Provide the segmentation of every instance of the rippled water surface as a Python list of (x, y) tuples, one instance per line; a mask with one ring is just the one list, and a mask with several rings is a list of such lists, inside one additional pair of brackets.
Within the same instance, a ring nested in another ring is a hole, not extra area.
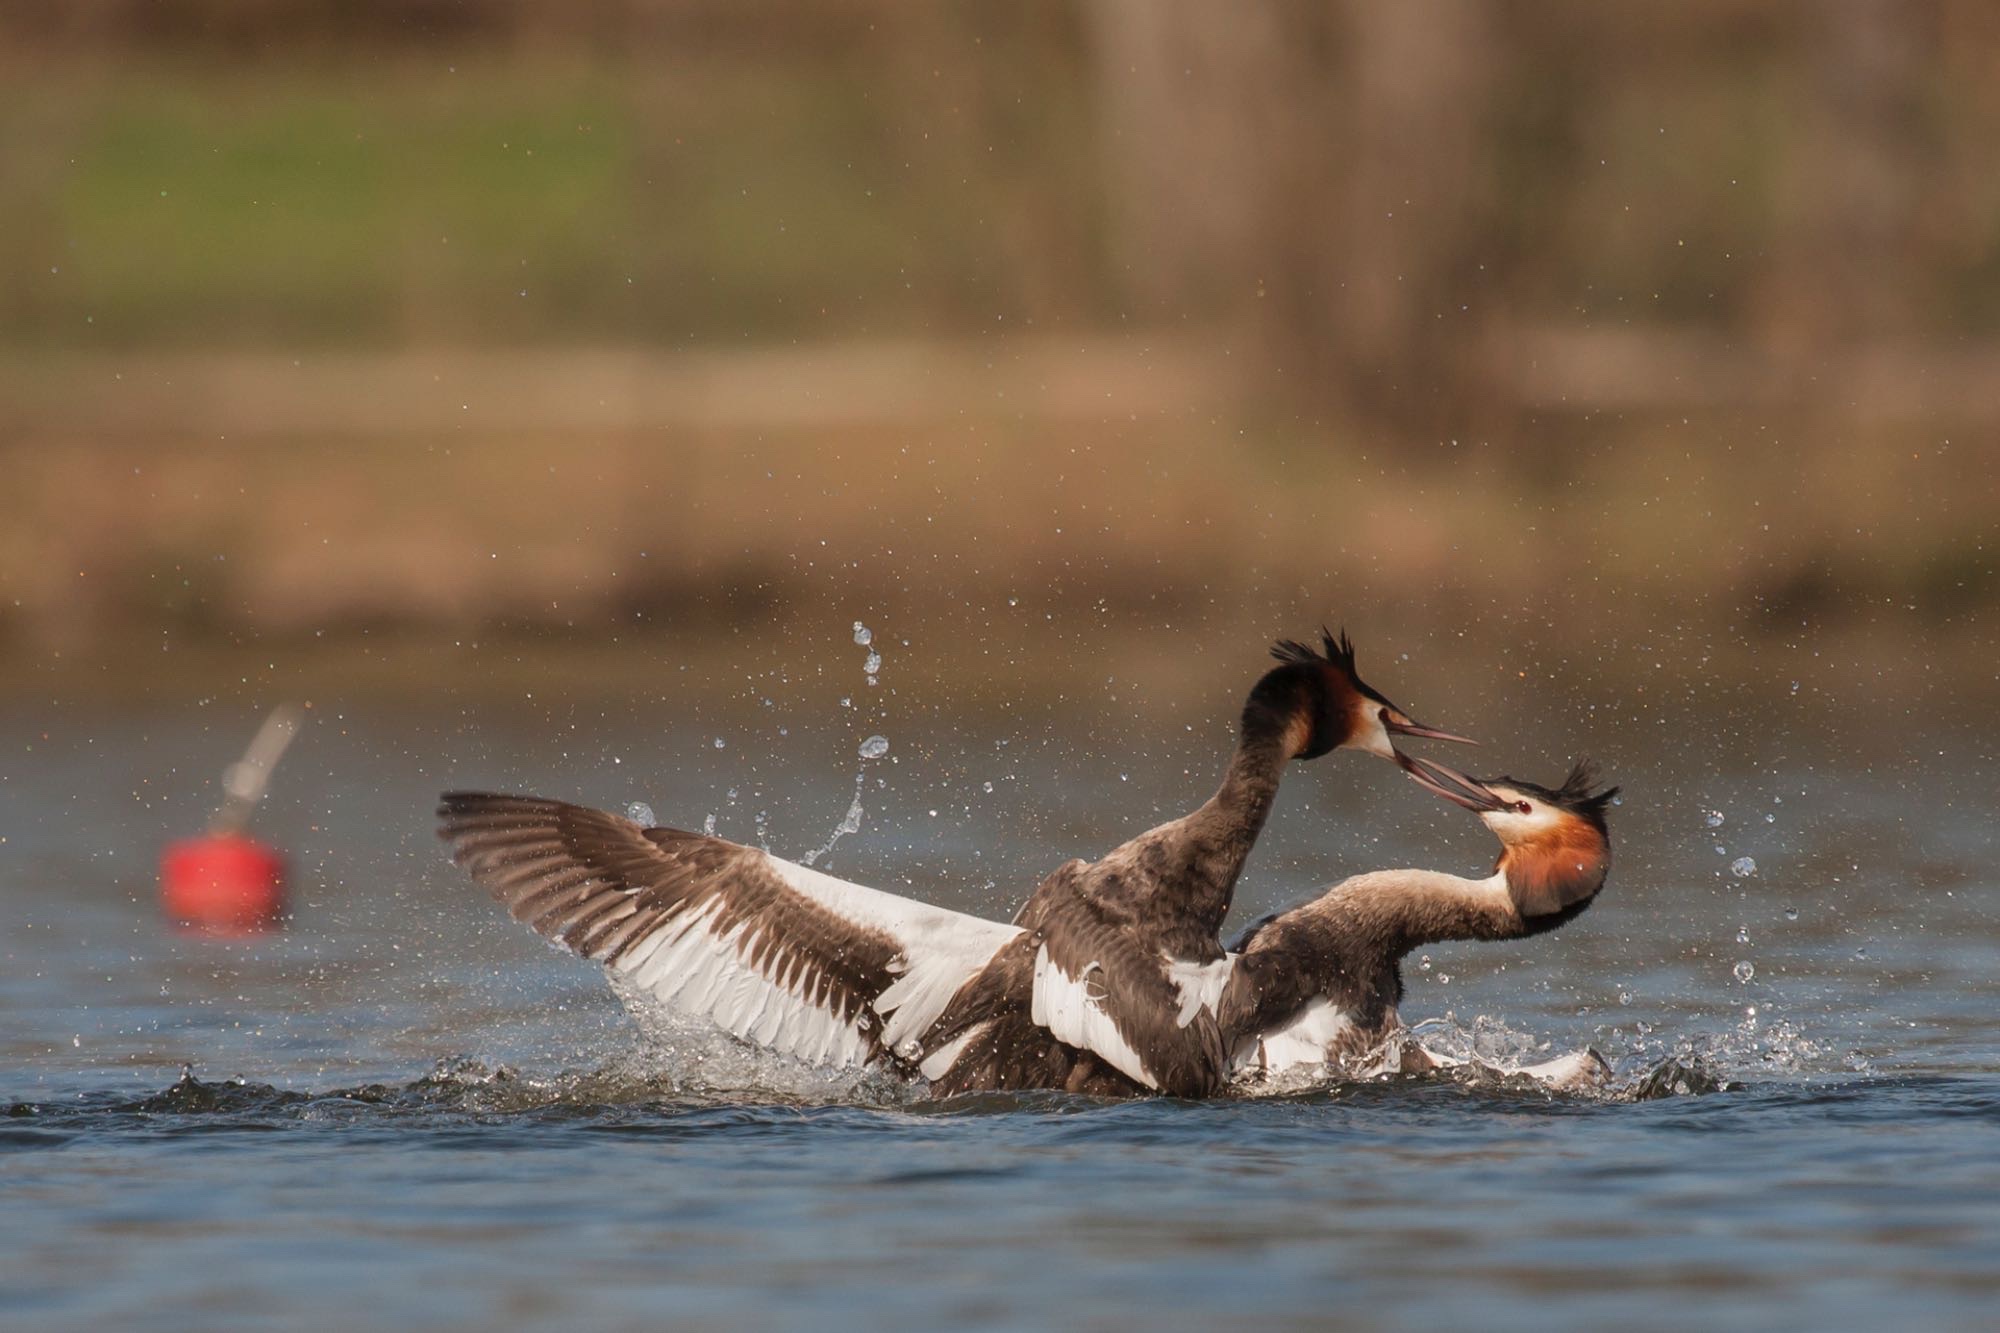
[[(1093, 852), (1207, 795), (1227, 736), (1215, 718), (1136, 755), (1112, 733), (1025, 723), (926, 739), (875, 720), (852, 736), (825, 718), (699, 723), (633, 739), (623, 707), (509, 714), (317, 709), (261, 825), (297, 858), (296, 918), (285, 932), (242, 941), (180, 937), (157, 923), (152, 876), (160, 841), (199, 825), (206, 783), (250, 725), (217, 707), (104, 718), (53, 708), (0, 729), (0, 1307), (34, 1327), (399, 1324), (425, 1327), (726, 1324), (1340, 1323), (1352, 1326), (1989, 1326), (2000, 1290), (2000, 926), (1989, 740), (1824, 755), (1796, 742), (1693, 749), (1613, 726), (1594, 742), (1629, 794), (1614, 816), (1618, 863), (1601, 903), (1557, 935), (1508, 945), (1442, 945), (1408, 961), (1406, 1018), (1499, 1068), (1593, 1045), (1617, 1072), (1611, 1096), (1561, 1096), (1496, 1075), (1341, 1084), (1260, 1102), (1118, 1104), (1050, 1095), (933, 1100), (881, 1079), (800, 1070), (699, 1034), (645, 1041), (597, 975), (511, 924), (443, 861), (428, 820), (439, 787), (489, 784), (612, 805), (647, 800), (662, 817), (796, 854), (825, 843), (859, 786), (866, 817), (830, 857), (834, 873), (999, 916), (1061, 858)], [(1241, 917), (1360, 869), (1406, 864), (1481, 871), (1493, 850), (1483, 831), (1368, 760), (1340, 755), (1294, 774), (1238, 896)], [(856, 744), (881, 729), (890, 751), (863, 763)]]

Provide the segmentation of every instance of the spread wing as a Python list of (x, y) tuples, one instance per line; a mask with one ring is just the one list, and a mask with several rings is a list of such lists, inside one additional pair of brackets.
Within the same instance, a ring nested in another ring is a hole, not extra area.
[(708, 1019), (739, 1037), (815, 1063), (862, 1064), (887, 1051), (906, 1061), (959, 988), (1021, 930), (857, 885), (722, 839), (641, 825), (610, 813), (540, 798), (474, 793), (446, 793), (438, 810), (441, 834), (459, 864), (518, 919), (584, 957), (599, 960), (680, 1013)]
[(1091, 1052), (1120, 1072), (1147, 1087), (1176, 1096), (1205, 1097), (1220, 1088), (1224, 1075), (1224, 1052), (1215, 1013), (1231, 960), (1197, 963), (1168, 958), (1147, 932), (1079, 888), (1080, 863), (1071, 863), (1038, 890), (1021, 920), (1036, 936), (1031, 1019), (1061, 1041)]

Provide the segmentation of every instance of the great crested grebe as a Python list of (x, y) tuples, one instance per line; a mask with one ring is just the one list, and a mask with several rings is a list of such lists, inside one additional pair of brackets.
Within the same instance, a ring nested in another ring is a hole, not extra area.
[[(1383, 1053), (1402, 1029), (1396, 1009), (1404, 994), (1399, 962), (1415, 948), (1444, 940), (1510, 940), (1554, 930), (1587, 909), (1604, 884), (1611, 860), (1605, 811), (1618, 788), (1596, 789), (1592, 766), (1579, 760), (1559, 787), (1552, 789), (1510, 778), (1479, 780), (1478, 790), (1450, 798), (1476, 812), (1503, 845), (1492, 875), (1480, 881), (1428, 870), (1388, 870), (1354, 876), (1299, 906), (1265, 917), (1248, 927), (1231, 944), (1232, 966), (1218, 1006), (1233, 1079), (1248, 1082), (1304, 1066), (1350, 1069)], [(1397, 1067), (1410, 1072), (1444, 1062), (1410, 1042), (1394, 1054)]]
[(1218, 792), (1196, 811), (1137, 836), (1095, 863), (1067, 862), (1040, 884), (1014, 919), (1027, 932), (1005, 946), (939, 1017), (927, 1038), (935, 1051), (925, 1069), (942, 1091), (1049, 1086), (1106, 1092), (1127, 1078), (1142, 1088), (1186, 1097), (1218, 1091), (1228, 1076), (1228, 1052), (1215, 1019), (1228, 961), (1218, 934), (1246, 859), (1268, 815), (1285, 764), (1345, 747), (1396, 761), (1419, 786), (1457, 802), (1481, 798), (1476, 784), (1444, 766), (1403, 755), (1391, 739), (1401, 734), (1470, 744), (1467, 739), (1418, 724), (1357, 676), (1352, 642), (1323, 631), (1321, 649), (1283, 640), (1272, 651), (1281, 664), (1259, 680), (1244, 708), (1237, 744)]
[(1356, 676), (1351, 643), (1326, 633), (1322, 652), (1286, 640), (1244, 707), (1241, 735), (1219, 791), (1195, 812), (1133, 839), (1097, 863), (1069, 862), (1038, 887), (1015, 925), (994, 922), (857, 885), (719, 838), (641, 825), (613, 814), (535, 797), (446, 792), (437, 814), (455, 859), (515, 917), (681, 1013), (711, 1020), (735, 1036), (811, 1062), (856, 1065), (879, 1061), (957, 1088), (1094, 1086), (1098, 1081), (1193, 1096), (1217, 1091), (1227, 1074), (1227, 1052), (1215, 1014), (1226, 972), (1217, 933), (1243, 862), (1269, 811), (1283, 765), (1348, 747), (1393, 760), (1427, 791), (1461, 802), (1481, 796), (1472, 781), (1442, 766), (1398, 753), (1393, 735), (1464, 740), (1419, 724)]

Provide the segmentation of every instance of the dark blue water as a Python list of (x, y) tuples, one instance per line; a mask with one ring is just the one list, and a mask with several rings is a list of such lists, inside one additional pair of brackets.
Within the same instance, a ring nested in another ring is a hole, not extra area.
[(474, 1077), (424, 1085), (300, 1094), (190, 1083), (136, 1102), (99, 1094), (7, 1120), (9, 1304), (24, 1317), (199, 1324), (349, 1308), (361, 1315), (449, 1327), (524, 1318), (629, 1322), (715, 1317), (1026, 1323), (1232, 1316), (1524, 1328), (1549, 1321), (1852, 1326), (1858, 1310), (1978, 1321), (2000, 1282), (2000, 1085), (1990, 1079), (1885, 1077), (1607, 1106), (1443, 1085), (1352, 1087), (1294, 1100), (1243, 1105), (1096, 1104), (1055, 1097), (974, 1099), (918, 1108), (689, 1102), (669, 1092), (611, 1106), (551, 1089), (503, 1091)]
[[(429, 836), (428, 805), (440, 786), (493, 783), (614, 805), (645, 798), (667, 819), (719, 829), (791, 853), (822, 842), (854, 788), (853, 738), (829, 726), (723, 723), (630, 741), (618, 713), (320, 712), (274, 793), (264, 829), (299, 858), (297, 918), (285, 933), (239, 942), (177, 936), (155, 921), (151, 874), (160, 839), (200, 823), (205, 779), (247, 730), (242, 712), (79, 718), (56, 708), (7, 728), (0, 791), (0, 1307), (25, 1326), (186, 1328), (393, 1323), (428, 1327), (950, 1324), (1327, 1323), (1367, 1327), (1990, 1326), (2000, 1287), (2000, 887), (1983, 752), (1824, 756), (1797, 742), (1740, 765), (1626, 736), (1616, 870), (1601, 903), (1559, 935), (1512, 945), (1445, 945), (1410, 963), (1406, 1017), (1500, 1065), (1594, 1045), (1617, 1070), (1609, 1095), (1565, 1096), (1494, 1076), (1343, 1084), (1271, 1101), (1198, 1104), (991, 1096), (939, 1102), (874, 1079), (805, 1072), (696, 1035), (664, 1047), (642, 1041), (592, 968), (549, 950), (460, 881)], [(915, 744), (891, 730), (891, 758), (866, 771), (864, 830), (834, 853), (835, 873), (1000, 915), (1038, 871), (1204, 796), (1219, 761), (1202, 728), (1137, 760), (1085, 723), (1049, 744), (1035, 727)], [(1247, 914), (1354, 870), (1401, 863), (1479, 871), (1492, 855), (1483, 831), (1360, 759), (1337, 757), (1293, 778), (1239, 898)]]

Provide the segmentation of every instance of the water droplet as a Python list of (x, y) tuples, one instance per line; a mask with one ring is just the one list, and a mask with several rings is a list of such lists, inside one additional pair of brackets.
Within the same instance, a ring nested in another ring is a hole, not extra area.
[(1732, 970), (1735, 979), (1740, 983), (1748, 983), (1755, 977), (1755, 966), (1747, 960), (1737, 962)]
[(710, 813), (704, 818), (703, 831), (706, 836), (715, 836), (717, 823), (717, 817), (714, 813)]
[(1747, 945), (1751, 942), (1747, 926), (1740, 926), (1736, 936), (1736, 941), (1740, 944)]
[(1757, 865), (1753, 858), (1746, 856), (1738, 858), (1730, 864), (1731, 874), (1738, 878), (1747, 878), (1757, 873)]
[(860, 620), (853, 623), (853, 643), (865, 646), (872, 642), (872, 633)]
[(713, 742), (714, 748), (720, 750), (726, 748), (726, 744), (724, 739), (720, 737), (716, 737)]
[(878, 652), (871, 649), (864, 661), (864, 672), (872, 675), (880, 672), (882, 665), (882, 657)]
[(645, 802), (631, 802), (626, 809), (627, 817), (640, 825), (650, 827), (656, 823), (656, 816), (654, 810)]
[(1430, 955), (1421, 955), (1419, 962), (1420, 971), (1429, 972), (1433, 969), (1433, 963)]
[(1703, 819), (1707, 828), (1720, 828), (1726, 822), (1723, 812), (1716, 810), (1709, 810)]
[(1768, 824), (1775, 824), (1775, 813), (1767, 812), (1764, 817), (1765, 822)]
[(1856, 948), (1853, 955), (1854, 959), (1859, 960), (1865, 960), (1868, 956), (1868, 952), (1865, 946)]
[(1795, 907), (1788, 907), (1784, 909), (1783, 915), (1787, 921), (1795, 921), (1799, 919), (1799, 910)]
[(985, 781), (982, 785), (982, 791), (989, 794), (994, 791), (994, 784), (990, 781)]
[(1437, 978), (1440, 985), (1449, 985), (1451, 982), (1451, 977), (1449, 973), (1439, 972)]
[(1727, 850), (1723, 844), (1717, 843), (1713, 845), (1714, 852), (1718, 855), (1727, 855)]
[(864, 759), (873, 759), (881, 757), (889, 751), (889, 743), (886, 738), (880, 735), (873, 735), (864, 740), (859, 747), (859, 756)]
[(1634, 998), (1632, 993), (1628, 990), (1621, 989), (1618, 993), (1617, 997), (1618, 1003), (1622, 1006), (1628, 1006), (1632, 1003)]
[(1622, 806), (1624, 800), (1621, 793), (1611, 797), (1610, 804), (1614, 806)]

